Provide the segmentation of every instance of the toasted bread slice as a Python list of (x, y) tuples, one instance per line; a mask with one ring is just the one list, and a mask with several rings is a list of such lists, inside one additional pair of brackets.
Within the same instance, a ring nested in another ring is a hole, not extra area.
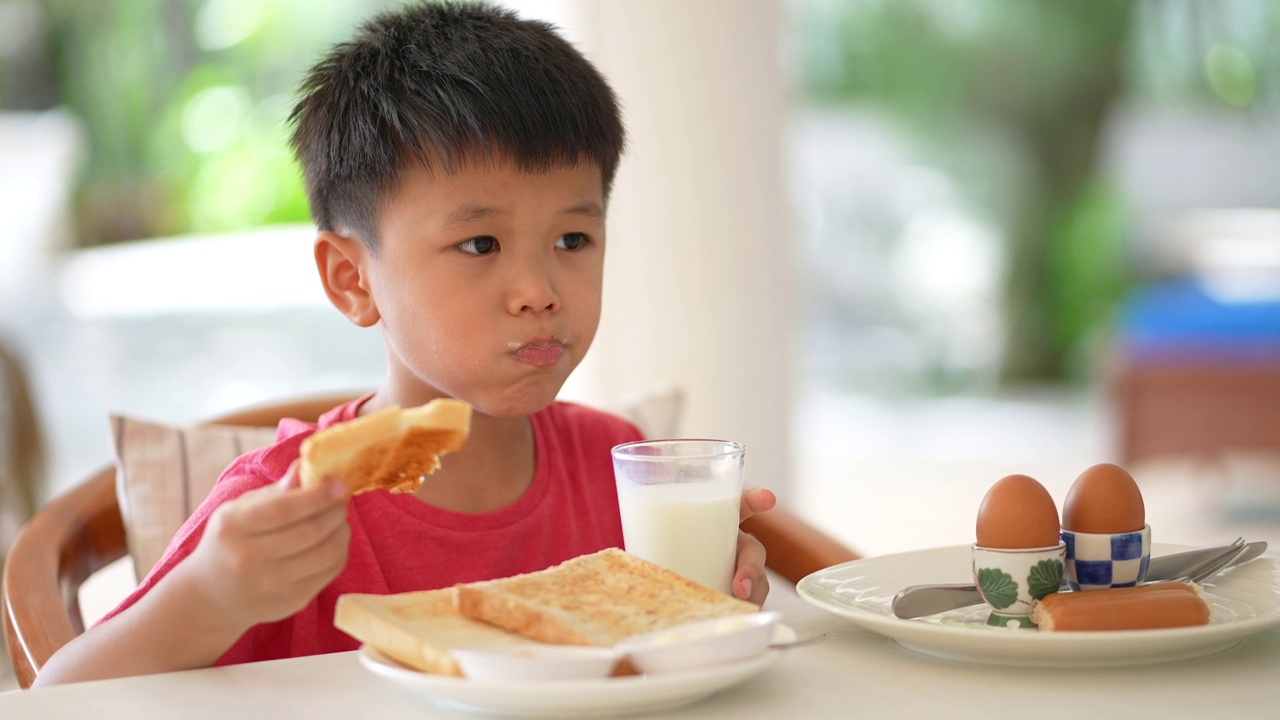
[(634, 635), (699, 620), (757, 612), (758, 607), (693, 582), (669, 570), (618, 549), (613, 548), (582, 556), (545, 570), (502, 579), (455, 585), (456, 605), (462, 615), (545, 643), (608, 646)]
[(334, 623), (336, 627), (404, 665), (430, 673), (449, 675), (462, 675), (460, 669), (449, 653), (452, 648), (496, 645), (527, 644), (531, 641), (491, 626), (463, 618), (455, 611), (452, 588), (390, 595), (346, 594), (339, 597), (336, 607)]
[(440, 455), (458, 450), (466, 441), (470, 430), (471, 405), (454, 399), (437, 399), (419, 407), (402, 410), (394, 406), (316, 432), (301, 444), (300, 484), (305, 487), (317, 484), (327, 477), (339, 478), (348, 484), (350, 496), (373, 489), (384, 488), (394, 492), (411, 492), (420, 487), (425, 477), (440, 467)]

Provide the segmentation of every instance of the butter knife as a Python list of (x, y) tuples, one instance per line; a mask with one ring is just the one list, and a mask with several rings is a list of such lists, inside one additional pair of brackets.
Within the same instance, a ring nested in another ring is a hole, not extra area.
[[(981, 603), (982, 599), (973, 584), (929, 584), (910, 586), (897, 593), (892, 602), (892, 609), (895, 616), (904, 619), (912, 619)], [(1223, 556), (1231, 550), (1231, 545), (1220, 546), (1177, 553), (1151, 558), (1145, 582), (1169, 580), (1181, 577), (1191, 570), (1212, 559)], [(1261, 555), (1267, 548), (1267, 543), (1263, 541), (1250, 542), (1223, 569), (1247, 562)]]

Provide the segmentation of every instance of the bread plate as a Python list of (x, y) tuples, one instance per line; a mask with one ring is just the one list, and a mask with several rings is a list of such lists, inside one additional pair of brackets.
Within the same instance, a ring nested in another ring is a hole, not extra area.
[[(754, 657), (698, 669), (649, 675), (636, 675), (588, 680), (530, 681), (475, 681), (452, 676), (434, 675), (407, 668), (384, 656), (366, 643), (358, 654), (360, 663), (371, 671), (427, 698), (440, 706), (466, 711), (528, 717), (569, 717), (665, 710), (691, 703), (738, 684), (762, 671), (778, 660), (783, 651), (772, 649)], [(778, 623), (775, 627), (774, 644), (785, 644), (795, 641), (797, 634), (789, 627)]]

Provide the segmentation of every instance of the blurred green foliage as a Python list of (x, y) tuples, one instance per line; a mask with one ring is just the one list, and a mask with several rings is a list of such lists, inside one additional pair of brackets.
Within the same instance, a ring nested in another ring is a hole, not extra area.
[[(1108, 114), (1121, 102), (1211, 106), (1274, 119), (1280, 99), (1280, 0), (902, 0), (803, 0), (797, 3), (803, 41), (798, 50), (802, 101), (817, 106), (846, 106), (885, 115), (919, 145), (931, 164), (950, 174), (972, 203), (996, 219), (1006, 240), (1007, 269), (1002, 308), (1006, 330), (1001, 377), (1006, 382), (1057, 380), (1085, 373), (1080, 357), (1131, 281), (1126, 259), (1130, 231), (1123, 199), (1096, 167)], [(989, 152), (995, 147), (1014, 163), (1012, 172)]]
[(40, 109), (39, 104), (65, 106), (81, 120), (88, 153), (78, 192), (78, 236), (82, 245), (180, 233), (230, 230), (277, 222), (306, 222), (308, 215), (299, 173), (288, 149), (286, 120), (296, 85), (305, 71), (331, 44), (349, 36), (356, 22), (392, 2), (383, 0), (27, 0), (38, 12), (29, 30), (36, 35), (23, 45), (38, 56), (26, 59), (23, 67), (42, 66), (55, 91), (49, 94), (29, 87), (0, 86), (0, 108)]

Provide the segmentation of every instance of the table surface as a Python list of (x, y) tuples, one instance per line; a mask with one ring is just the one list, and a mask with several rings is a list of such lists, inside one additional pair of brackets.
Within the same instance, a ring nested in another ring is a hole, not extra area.
[[(1001, 708), (1021, 708), (1035, 718), (1079, 718), (1085, 715), (1151, 717), (1164, 713), (1187, 717), (1251, 717), (1280, 706), (1276, 670), (1280, 665), (1280, 630), (1273, 629), (1246, 638), (1230, 650), (1198, 659), (1114, 668), (1051, 669), (995, 666), (938, 659), (908, 650), (890, 640), (808, 604), (783, 582), (776, 582), (766, 607), (779, 610), (801, 638), (825, 634), (821, 641), (787, 651), (781, 660), (744, 683), (693, 704), (659, 714), (675, 718), (781, 718), (867, 716), (978, 718), (1013, 714)], [(151, 717), (210, 718), (247, 717), (324, 719), (374, 717), (383, 720), (477, 717), (438, 706), (363, 668), (354, 652), (95, 682), (0, 694), (0, 718), (94, 718), (132, 720)]]

